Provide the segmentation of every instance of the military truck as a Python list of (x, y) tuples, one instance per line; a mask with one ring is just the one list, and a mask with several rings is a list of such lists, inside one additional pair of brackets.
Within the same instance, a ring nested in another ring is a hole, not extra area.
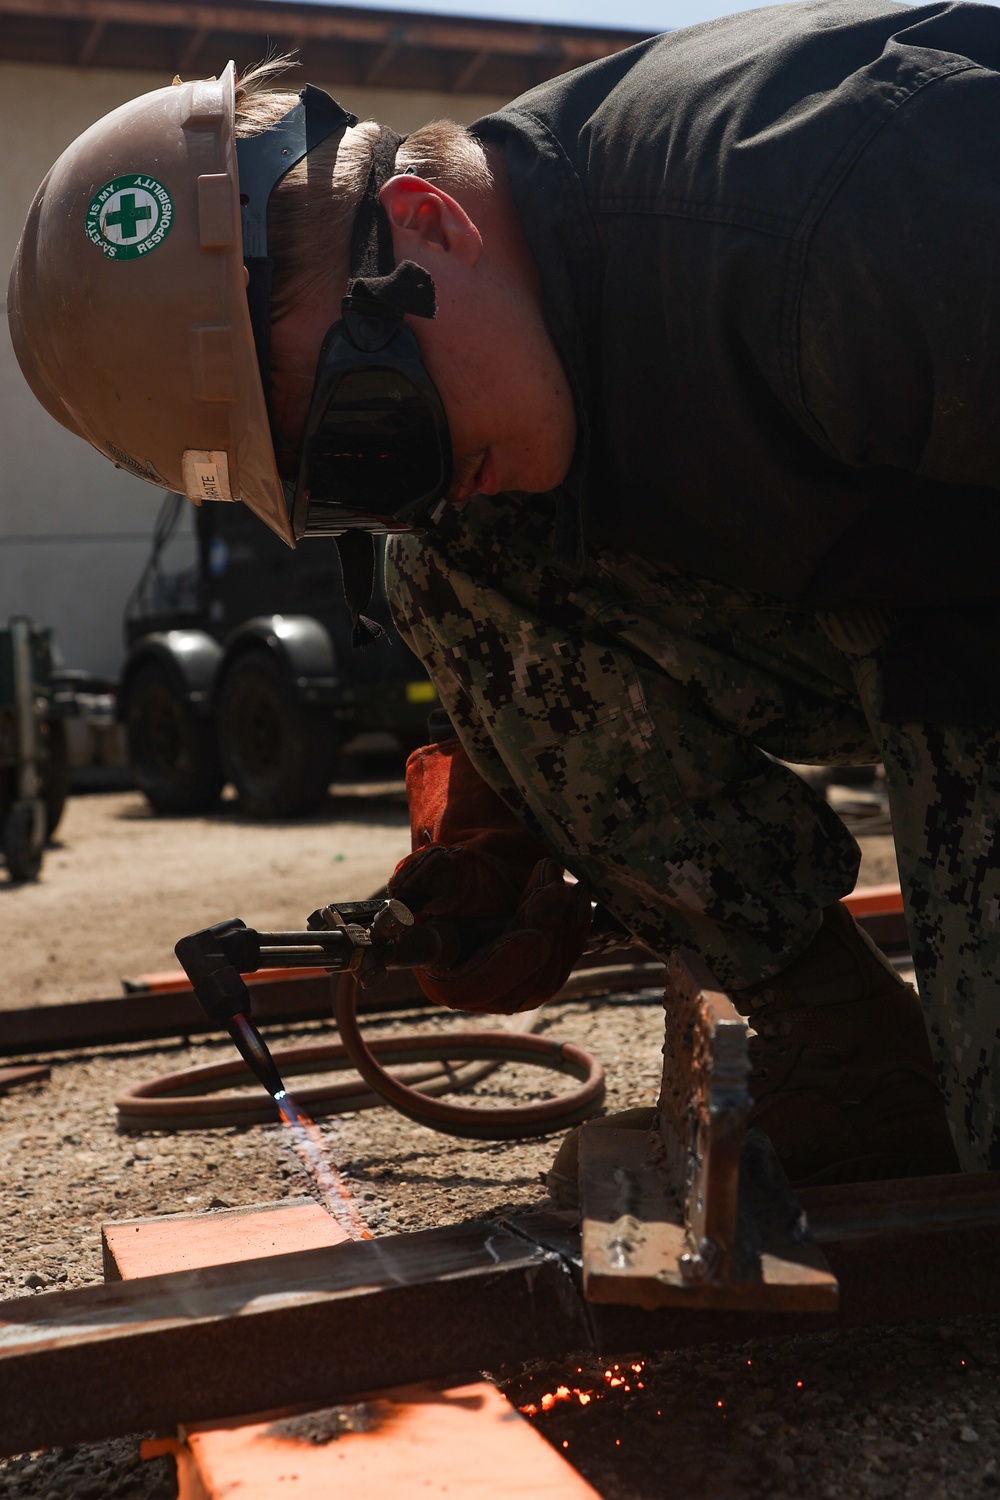
[(126, 656), (118, 693), (118, 713), (125, 726), (132, 773), (153, 808), (160, 813), (199, 813), (212, 807), (229, 781), (245, 811), (260, 818), (307, 814), (323, 801), (343, 747), (360, 734), (380, 730), (393, 736), (401, 755), (423, 740), (427, 714), (437, 699), (422, 667), (393, 628), (381, 584), (369, 612), (386, 628), (388, 638), (364, 649), (354, 650), (336, 550), (331, 539), (307, 539), (291, 551), (243, 506), (208, 502), (196, 511), (194, 564), (170, 574), (162, 561), (187, 501), (168, 495), (161, 510), (150, 559), (125, 611)]

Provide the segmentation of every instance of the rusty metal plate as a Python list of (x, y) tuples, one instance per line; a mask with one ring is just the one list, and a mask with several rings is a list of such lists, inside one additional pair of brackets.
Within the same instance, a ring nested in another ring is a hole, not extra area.
[(765, 1136), (748, 1128), (750, 1064), (746, 1023), (695, 954), (673, 954), (666, 972), (664, 1058), (657, 1129), (647, 1133), (584, 1128), (581, 1134), (580, 1173), (584, 1291), (589, 1300), (647, 1307), (675, 1306), (756, 1311), (834, 1311), (838, 1287)]
[(581, 1132), (582, 1255), (584, 1291), (588, 1301), (653, 1308), (665, 1307), (782, 1312), (834, 1312), (839, 1288), (819, 1246), (807, 1240), (793, 1240), (782, 1223), (768, 1224), (763, 1213), (755, 1221), (760, 1232), (759, 1275), (753, 1279), (717, 1283), (707, 1279), (694, 1283), (683, 1275), (682, 1262), (690, 1247), (681, 1209), (645, 1131), (602, 1129)]

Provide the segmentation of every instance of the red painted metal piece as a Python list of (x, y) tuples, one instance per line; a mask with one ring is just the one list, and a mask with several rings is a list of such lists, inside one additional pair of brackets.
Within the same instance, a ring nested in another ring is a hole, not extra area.
[[(596, 1493), (490, 1384), (479, 1382), (458, 1386), (427, 1384), (393, 1390), (317, 1412), (281, 1412), (187, 1427), (177, 1439), (146, 1441), (141, 1449), (145, 1458), (171, 1453), (177, 1462), (178, 1500), (218, 1500), (237, 1492), (242, 1500), (328, 1500), (331, 1494), (361, 1493), (368, 1500), (397, 1500), (397, 1496), (448, 1494), (470, 1500), (516, 1500), (528, 1493), (539, 1500), (597, 1500)], [(307, 1249), (344, 1240), (344, 1231), (310, 1199), (192, 1215), (165, 1216), (103, 1227), (106, 1279), (121, 1279), (210, 1265), (223, 1265), (275, 1253)]]
[(891, 884), (859, 888), (844, 898), (844, 903), (856, 918), (871, 914), (885, 914), (904, 911), (900, 886)]
[(153, 1217), (102, 1226), (102, 1246), (105, 1281), (131, 1280), (165, 1271), (186, 1270), (263, 1258), (290, 1250), (312, 1249), (343, 1243), (349, 1235), (313, 1198), (304, 1198), (252, 1207)]
[[(191, 983), (184, 971), (179, 969), (146, 973), (122, 981), (126, 994), (169, 993), (182, 992), (191, 994)], [(249, 987), (256, 984), (301, 979), (330, 979), (329, 971), (318, 967), (308, 968), (284, 968), (268, 969), (245, 975), (244, 981)]]
[(844, 902), (858, 923), (884, 952), (891, 954), (910, 953), (910, 944), (905, 919), (902, 895), (898, 885), (889, 884), (864, 888), (855, 891), (845, 898)]
[(408, 1496), (448, 1496), (476, 1500), (598, 1500), (597, 1493), (495, 1388), (483, 1381), (445, 1388), (427, 1384), (402, 1388), (316, 1414), (225, 1423), (210, 1430), (188, 1428), (186, 1438), (208, 1500), (237, 1495), (243, 1500), (329, 1500), (332, 1495), (361, 1495), (366, 1500), (396, 1500)]

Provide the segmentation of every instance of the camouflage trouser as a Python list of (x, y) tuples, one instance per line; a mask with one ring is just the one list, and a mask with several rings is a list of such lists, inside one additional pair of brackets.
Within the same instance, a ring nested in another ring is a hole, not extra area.
[(779, 762), (886, 765), (900, 870), (921, 994), (961, 1159), (967, 1170), (1000, 1163), (995, 1094), (1000, 1094), (1000, 842), (993, 839), (1000, 798), (1000, 734), (992, 730), (881, 722), (877, 648), (885, 624), (876, 616), (818, 614), (605, 549), (577, 576), (551, 562), (552, 517), (543, 498), (479, 500), (448, 513), (429, 537), (395, 537), (386, 555), (389, 590), (400, 629), (426, 665), (463, 743), (481, 774), (553, 851), (637, 937), (662, 954), (677, 944), (695, 947), (725, 986), (740, 987), (778, 971), (809, 943), (825, 906), (853, 890), (859, 847), (819, 794)]

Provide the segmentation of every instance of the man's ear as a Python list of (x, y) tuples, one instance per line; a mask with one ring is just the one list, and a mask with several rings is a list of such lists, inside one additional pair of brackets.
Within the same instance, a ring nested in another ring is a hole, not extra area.
[[(459, 203), (439, 187), (413, 175), (403, 174), (392, 178), (381, 188), (380, 199), (402, 253), (399, 258), (411, 258), (411, 251), (436, 249), (456, 256), (460, 261), (470, 266), (475, 264), (482, 250), (482, 239), (476, 226)], [(409, 241), (411, 250), (405, 249)]]

